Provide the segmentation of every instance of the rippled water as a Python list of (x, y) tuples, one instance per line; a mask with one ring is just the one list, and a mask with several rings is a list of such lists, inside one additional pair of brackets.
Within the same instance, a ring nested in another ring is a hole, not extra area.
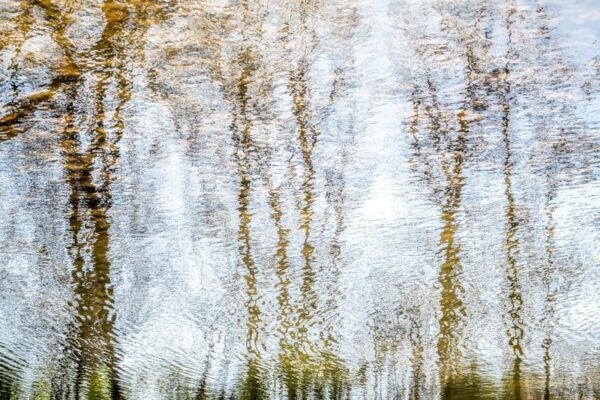
[(600, 399), (600, 3), (596, 0), (160, 0), (0, 0), (0, 399), (519, 399)]

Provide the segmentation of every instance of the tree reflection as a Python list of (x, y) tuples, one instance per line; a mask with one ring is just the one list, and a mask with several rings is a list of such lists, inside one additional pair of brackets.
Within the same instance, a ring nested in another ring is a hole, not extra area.
[[(220, 2), (107, 0), (98, 4), (58, 0), (34, 0), (10, 3), (0, 51), (5, 56), (0, 135), (2, 161), (0, 183), (9, 182), (8, 206), (0, 210), (10, 220), (2, 234), (9, 239), (23, 220), (22, 253), (39, 231), (60, 232), (55, 243), (67, 265), (67, 278), (34, 281), (27, 268), (15, 267), (8, 278), (43, 294), (46, 286), (66, 287), (64, 298), (52, 299), (68, 321), (64, 331), (52, 332), (57, 351), (6, 348), (0, 343), (0, 398), (112, 399), (148, 397), (212, 399), (475, 398), (551, 398), (565, 393), (564, 385), (589, 379), (578, 391), (591, 397), (596, 370), (582, 360), (581, 373), (563, 365), (569, 347), (559, 340), (581, 332), (557, 324), (558, 310), (582, 308), (580, 296), (556, 288), (579, 284), (590, 270), (568, 264), (583, 251), (574, 244), (578, 226), (567, 218), (575, 204), (568, 189), (589, 189), (597, 167), (594, 121), (578, 109), (577, 72), (561, 46), (569, 41), (553, 31), (553, 18), (545, 3), (477, 0), (380, 3), (245, 0)], [(133, 296), (114, 299), (122, 277), (125, 287), (156, 286), (164, 292), (195, 288), (183, 302), (166, 304), (163, 293), (134, 305)], [(172, 319), (185, 325), (181, 348), (153, 337)], [(27, 157), (48, 145), (41, 158), (55, 169), (32, 171), (17, 153), (25, 148)], [(366, 192), (374, 189), (375, 207), (391, 207), (394, 217), (371, 218)], [(372, 185), (381, 169), (392, 176), (384, 192)], [(27, 54), (33, 37), (49, 45)], [(51, 63), (27, 64), (46, 50)], [(174, 250), (167, 245), (188, 235), (191, 241)], [(36, 311), (40, 304), (23, 299), (23, 309)], [(29, 207), (27, 195), (49, 205)], [(177, 191), (162, 181), (180, 179)], [(591, 82), (583, 90), (593, 106)], [(63, 224), (42, 214), (63, 215)], [(399, 130), (393, 125), (397, 117), (407, 122)], [(406, 215), (395, 214), (395, 206), (406, 206)], [(87, 28), (92, 38), (74, 39)], [(46, 192), (55, 186), (58, 202)], [(491, 365), (503, 353), (508, 361)], [(189, 258), (180, 248), (194, 247)], [(140, 248), (141, 256), (122, 250)], [(20, 295), (7, 293), (8, 304)], [(480, 344), (500, 336), (500, 343)]]
[[(444, 398), (451, 398), (453, 383), (463, 371), (460, 365), (461, 329), (461, 320), (466, 315), (461, 295), (464, 290), (460, 281), (462, 266), (460, 258), (460, 246), (456, 238), (457, 218), (461, 205), (461, 195), (464, 184), (463, 167), (467, 151), (466, 142), (470, 124), (466, 121), (464, 109), (457, 112), (458, 127), (455, 134), (447, 128), (449, 121), (445, 120), (437, 95), (437, 90), (431, 78), (426, 78), (423, 89), (419, 88), (417, 93), (427, 93), (412, 100), (414, 114), (411, 120), (412, 145), (414, 157), (420, 160), (426, 158), (422, 172), (425, 180), (432, 189), (432, 194), (441, 210), (442, 229), (439, 240), (439, 253), (442, 258), (438, 279), (441, 286), (439, 333), (437, 344), (441, 383), (446, 389)], [(438, 158), (435, 170), (442, 175), (437, 178), (427, 156), (432, 153)], [(432, 148), (424, 148), (420, 136), (424, 136), (424, 141), (431, 144)], [(442, 182), (442, 187), (438, 188), (434, 182)], [(426, 126), (420, 127), (423, 119)], [(412, 385), (419, 385), (415, 381)]]
[[(102, 6), (105, 25), (99, 40), (87, 51), (78, 51), (65, 35), (70, 16), (62, 11), (72, 4), (59, 5), (47, 0), (32, 3), (43, 11), (43, 18), (52, 28), (52, 38), (62, 51), (63, 60), (56, 69), (43, 98), (30, 96), (9, 106), (16, 110), (12, 120), (3, 119), (6, 124), (19, 122), (35, 111), (41, 101), (53, 101), (55, 112), (62, 116), (63, 129), (59, 140), (64, 161), (65, 180), (69, 188), (69, 221), (71, 240), (68, 250), (73, 262), (72, 283), (75, 292), (72, 304), (75, 319), (69, 324), (62, 368), (69, 369), (74, 362), (74, 376), (58, 375), (52, 378), (52, 394), (57, 398), (73, 398), (120, 399), (122, 395), (117, 375), (117, 359), (114, 342), (116, 337), (113, 286), (111, 282), (110, 239), (110, 211), (112, 200), (110, 187), (119, 157), (118, 143), (123, 134), (125, 123), (122, 115), (125, 106), (131, 98), (132, 86), (127, 72), (128, 46), (135, 43), (125, 22), (130, 22), (135, 27), (140, 25), (145, 2), (136, 2), (133, 6), (115, 1), (105, 1)], [(87, 119), (80, 118), (84, 113), (77, 101), (87, 82), (91, 87), (92, 110)], [(117, 94), (114, 103), (109, 91), (114, 88)], [(67, 99), (54, 101), (59, 91)]]

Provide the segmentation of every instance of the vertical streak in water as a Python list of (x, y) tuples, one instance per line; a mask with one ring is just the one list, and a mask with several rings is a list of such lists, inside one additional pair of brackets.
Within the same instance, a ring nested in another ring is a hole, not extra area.
[(301, 308), (299, 312), (297, 326), (297, 338), (303, 345), (309, 347), (302, 350), (313, 352), (314, 348), (307, 340), (308, 327), (306, 326), (313, 317), (312, 313), (317, 307), (317, 296), (314, 290), (315, 278), (315, 273), (313, 269), (314, 247), (311, 241), (311, 231), (314, 213), (312, 208), (314, 201), (314, 189), (315, 169), (313, 163), (313, 153), (318, 137), (318, 133), (311, 123), (308, 107), (309, 98), (307, 77), (306, 77), (308, 65), (307, 55), (305, 53), (299, 62), (298, 68), (290, 77), (290, 89), (292, 96), (292, 106), (297, 128), (299, 145), (304, 167), (304, 174), (301, 186), (301, 190), (303, 194), (303, 202), (300, 210), (301, 216), (300, 229), (305, 233), (301, 253), (304, 260), (303, 275), (303, 280), (301, 288), (303, 299)]
[(466, 84), (466, 89), (470, 102), (471, 111), (478, 111), (486, 108), (486, 104), (482, 99), (478, 97), (475, 82), (476, 77), (480, 72), (478, 61), (474, 46), (479, 43), (476, 39), (476, 35), (480, 28), (480, 24), (486, 12), (486, 8), (484, 6), (483, 8), (476, 10), (477, 16), (473, 24), (473, 29), (474, 33), (461, 35), (459, 40), (464, 45), (465, 49), (466, 67), (465, 66)]
[[(337, 311), (337, 297), (340, 292), (339, 285), (340, 267), (343, 262), (341, 236), (345, 229), (346, 175), (346, 171), (356, 140), (356, 118), (353, 112), (346, 117), (349, 118), (347, 132), (342, 133), (348, 135), (348, 139), (339, 151), (339, 166), (335, 165), (335, 170), (326, 175), (326, 184), (327, 188), (326, 197), (333, 209), (335, 228), (329, 247), (330, 264), (327, 268), (328, 273), (328, 294), (332, 298), (325, 303), (323, 312), (329, 316)], [(322, 353), (324, 357), (324, 371), (325, 379), (330, 381), (330, 399), (341, 399), (344, 393), (345, 371), (342, 360), (336, 355), (337, 335), (335, 331), (335, 324), (328, 322), (323, 327), (323, 340)], [(332, 88), (329, 98), (329, 107), (334, 110), (338, 98), (341, 94), (338, 86), (338, 82), (347, 80), (349, 71), (339, 65), (335, 70), (335, 77), (332, 84)], [(347, 69), (354, 71), (354, 60), (349, 56), (351, 64)], [(351, 386), (347, 384), (345, 388), (349, 397)], [(354, 104), (351, 111), (355, 111)], [(347, 62), (343, 59), (342, 64)]]
[(276, 259), (277, 260), (276, 269), (276, 273), (278, 280), (277, 285), (279, 289), (279, 293), (277, 299), (280, 309), (280, 317), (281, 321), (279, 331), (282, 342), (286, 340), (290, 326), (290, 322), (287, 318), (291, 312), (291, 308), (289, 300), (289, 279), (287, 276), (288, 265), (289, 266), (287, 253), (288, 243), (288, 234), (289, 230), (285, 228), (282, 222), (283, 214), (279, 190), (269, 186), (269, 205), (271, 209), (271, 217), (274, 221), (277, 232)]
[(468, 125), (464, 118), (464, 110), (458, 113), (459, 129), (457, 138), (451, 145), (451, 154), (452, 164), (446, 163), (443, 168), (446, 176), (446, 187), (444, 191), (444, 201), (442, 205), (442, 216), (443, 226), (439, 242), (440, 250), (444, 260), (440, 268), (438, 280), (442, 288), (440, 303), (441, 313), (440, 324), (440, 334), (437, 345), (440, 364), (440, 375), (443, 384), (446, 388), (444, 396), (451, 397), (448, 388), (452, 388), (455, 379), (460, 372), (460, 326), (461, 314), (464, 314), (464, 306), (459, 294), (463, 291), (459, 279), (462, 269), (460, 258), (460, 246), (456, 241), (456, 234), (457, 228), (456, 215), (460, 208), (462, 189), (464, 185), (464, 178), (462, 173), (464, 157), (466, 150), (465, 136), (468, 131)]
[[(123, 135), (124, 123), (120, 113), (131, 96), (130, 87), (124, 72), (124, 49), (119, 41), (124, 39), (123, 22), (128, 16), (124, 6), (107, 0), (102, 6), (107, 23), (100, 39), (89, 52), (96, 56), (98, 80), (94, 92), (95, 96), (93, 130), (88, 133), (90, 142), (88, 149), (83, 149), (79, 138), (81, 134), (75, 123), (76, 86), (68, 91), (70, 103), (67, 107), (62, 145), (66, 160), (67, 181), (71, 189), (70, 201), (71, 207), (70, 223), (73, 240), (71, 251), (74, 258), (74, 267), (73, 277), (78, 318), (69, 339), (77, 358), (77, 368), (74, 391), (76, 400), (80, 398), (82, 391), (85, 387), (89, 396), (107, 396), (113, 399), (120, 399), (121, 395), (116, 368), (116, 358), (114, 348), (114, 301), (111, 280), (111, 265), (109, 256), (110, 240), (109, 232), (110, 228), (109, 214), (111, 205), (110, 185), (113, 179), (114, 168), (119, 156), (117, 144)], [(108, 126), (105, 106), (107, 86), (111, 78), (117, 82), (117, 103), (113, 116), (112, 127)], [(91, 254), (91, 266), (86, 268), (85, 253)], [(91, 239), (87, 239), (86, 231), (89, 227), (92, 231)], [(94, 182), (94, 172), (99, 175), (99, 183)], [(96, 173), (96, 165), (100, 168)]]
[[(314, 345), (308, 338), (309, 327), (317, 306), (317, 295), (314, 289), (316, 271), (313, 266), (315, 249), (311, 240), (311, 233), (314, 214), (313, 210), (315, 169), (313, 163), (313, 151), (315, 147), (317, 138), (317, 130), (312, 126), (309, 108), (310, 96), (307, 76), (310, 67), (308, 50), (303, 48), (298, 64), (289, 74), (288, 87), (292, 102), (292, 110), (297, 132), (297, 138), (303, 166), (303, 175), (300, 187), (302, 199), (300, 207), (300, 229), (303, 233), (304, 238), (301, 248), (301, 255), (303, 260), (301, 292), (302, 300), (299, 306), (294, 329), (290, 339), (294, 340), (284, 346), (281, 358), (287, 386), (287, 395), (289, 399), (309, 397), (308, 388), (312, 373), (309, 364), (312, 357), (316, 352)], [(307, 21), (310, 6), (310, 2), (302, 1), (296, 5), (301, 28), (298, 34), (302, 36), (308, 32)], [(305, 45), (303, 37), (297, 39)]]
[[(463, 183), (462, 170), (464, 138), (466, 127), (462, 122), (456, 144), (452, 143), (446, 131), (442, 130), (441, 113), (438, 101), (437, 90), (432, 81), (429, 77), (426, 83), (433, 103), (427, 111), (431, 124), (431, 133), (435, 151), (439, 157), (445, 186), (441, 193), (441, 218), (443, 226), (439, 241), (439, 246), (443, 259), (438, 276), (438, 281), (441, 286), (440, 306), (441, 314), (439, 325), (440, 329), (437, 346), (441, 382), (445, 392), (452, 388), (453, 379), (459, 369), (456, 364), (460, 357), (458, 346), (460, 313), (464, 313), (462, 303), (458, 293), (461, 289), (460, 284), (456, 281), (462, 269), (459, 256), (460, 246), (455, 242), (456, 224), (455, 218), (460, 206), (460, 197)], [(451, 156), (449, 160), (442, 148), (442, 136), (447, 140)]]
[(506, 233), (507, 270), (506, 274), (509, 286), (509, 301), (510, 305), (509, 314), (511, 322), (511, 327), (508, 332), (509, 336), (509, 344), (513, 351), (514, 359), (512, 371), (512, 382), (515, 398), (520, 398), (521, 372), (521, 366), (523, 358), (522, 340), (524, 335), (522, 326), (523, 322), (521, 316), (522, 307), (523, 303), (518, 276), (517, 256), (519, 252), (518, 229), (515, 200), (512, 191), (512, 167), (509, 129), (510, 117), (510, 107), (507, 103), (503, 105), (504, 110), (502, 134), (506, 153), (504, 165), (504, 175), (505, 193), (507, 201), (506, 217), (508, 222)]
[[(417, 161), (425, 164), (421, 171), (427, 184), (431, 188), (433, 197), (441, 209), (441, 220), (443, 225), (439, 240), (439, 251), (443, 259), (438, 276), (438, 281), (441, 286), (439, 332), (437, 347), (440, 379), (443, 390), (442, 397), (449, 398), (456, 378), (460, 372), (460, 357), (459, 342), (461, 329), (460, 325), (461, 315), (465, 313), (460, 295), (463, 289), (459, 279), (462, 268), (460, 257), (460, 246), (456, 241), (457, 222), (456, 217), (461, 205), (461, 196), (464, 183), (463, 164), (466, 151), (466, 139), (469, 129), (464, 110), (458, 111), (458, 134), (453, 140), (444, 128), (435, 85), (427, 72), (425, 84), (431, 104), (423, 104), (424, 99), (418, 99), (418, 87), (413, 92), (412, 97), (413, 113), (409, 128), (412, 138), (413, 155)], [(418, 135), (421, 107), (423, 107), (428, 121), (426, 134), (430, 136), (434, 152), (439, 160), (444, 187), (441, 191), (434, 185), (432, 170)], [(414, 357), (420, 358), (419, 342), (413, 340), (413, 351)], [(412, 396), (420, 396), (418, 387), (413, 380)], [(421, 371), (413, 369), (413, 377), (419, 376)]]
[(208, 382), (208, 378), (211, 367), (211, 361), (214, 354), (214, 345), (212, 342), (209, 347), (204, 365), (204, 369), (202, 374), (200, 380), (196, 395), (194, 400), (209, 400)]
[[(479, 70), (475, 53), (473, 36), (463, 29), (457, 31), (462, 35), (457, 39), (465, 48), (465, 99), (463, 108), (457, 113), (458, 127), (456, 138), (450, 135), (443, 119), (436, 88), (427, 68), (425, 68), (425, 87), (428, 93), (426, 97), (419, 96), (419, 88), (415, 87), (411, 97), (413, 112), (409, 127), (412, 138), (411, 145), (415, 161), (423, 165), (414, 168), (422, 174), (425, 181), (432, 191), (433, 197), (441, 209), (442, 230), (440, 234), (439, 246), (443, 259), (438, 277), (441, 288), (440, 308), (441, 312), (439, 323), (440, 329), (437, 346), (439, 362), (439, 371), (443, 398), (452, 398), (455, 389), (460, 389), (460, 384), (457, 380), (463, 372), (460, 363), (461, 316), (465, 311), (461, 295), (463, 288), (459, 279), (462, 271), (462, 264), (460, 258), (461, 246), (457, 243), (456, 234), (458, 226), (456, 219), (461, 206), (461, 195), (464, 184), (463, 167), (467, 150), (467, 138), (470, 128), (466, 112), (478, 110), (485, 107), (484, 103), (477, 95), (475, 76)], [(435, 185), (432, 166), (419, 137), (420, 111), (422, 106), (429, 123), (427, 127), (434, 153), (438, 158), (444, 187), (440, 190)], [(474, 23), (476, 31), (485, 10), (479, 10)], [(418, 357), (418, 342), (414, 341), (413, 351)], [(413, 381), (413, 397), (418, 396), (418, 389)], [(422, 54), (421, 49), (417, 49), (417, 54)]]
[[(105, 139), (101, 120), (105, 118), (103, 106), (96, 110), (98, 122), (90, 150), (82, 149), (78, 137), (78, 131), (74, 123), (74, 107), (70, 104), (68, 113), (65, 117), (65, 131), (63, 135), (63, 149), (66, 159), (67, 180), (71, 189), (70, 199), (71, 209), (70, 224), (73, 240), (71, 251), (74, 261), (74, 270), (72, 276), (75, 286), (75, 297), (77, 305), (77, 321), (70, 335), (70, 341), (78, 362), (74, 392), (77, 400), (80, 396), (81, 391), (88, 378), (88, 391), (103, 390), (92, 386), (92, 380), (101, 378), (93, 374), (101, 374), (103, 365), (109, 366), (111, 398), (120, 398), (114, 369), (113, 350), (112, 346), (114, 317), (111, 313), (113, 306), (113, 292), (110, 280), (109, 239), (110, 224), (108, 217), (111, 199), (107, 180), (99, 186), (93, 182), (95, 148)], [(104, 88), (102, 83), (98, 91), (99, 103), (103, 103)], [(91, 267), (86, 267), (84, 253), (91, 253)], [(86, 228), (91, 228), (93, 234), (90, 239), (86, 239)], [(110, 173), (104, 169), (103, 174)]]
[(250, 209), (251, 199), (253, 188), (253, 158), (258, 156), (256, 144), (252, 138), (252, 119), (248, 114), (252, 112), (250, 103), (249, 86), (255, 75), (256, 61), (245, 30), (253, 27), (248, 26), (252, 21), (248, 1), (243, 1), (242, 39), (243, 45), (238, 57), (237, 63), (242, 69), (234, 90), (231, 129), (234, 148), (234, 157), (240, 181), (238, 196), (239, 227), (238, 231), (239, 251), (246, 274), (244, 277), (246, 284), (248, 318), (246, 328), (246, 346), (249, 356), (246, 376), (241, 395), (245, 399), (257, 399), (261, 398), (263, 390), (258, 367), (260, 352), (258, 348), (261, 320), (261, 312), (258, 305), (257, 272), (251, 246), (252, 237), (250, 227), (252, 216)]
[[(268, 153), (268, 149), (253, 138), (253, 120), (260, 111), (252, 102), (251, 85), (256, 83), (260, 86), (258, 70), (261, 66), (261, 60), (254, 42), (261, 37), (262, 21), (259, 10), (252, 10), (253, 2), (246, 0), (241, 3), (240, 47), (236, 52), (236, 57), (229, 66), (234, 69), (241, 68), (239, 75), (234, 78), (234, 85), (229, 85), (221, 65), (212, 66), (213, 72), (221, 83), (223, 94), (231, 105), (231, 123), (229, 127), (232, 136), (233, 150), (233, 158), (239, 180), (239, 188), (237, 197), (239, 222), (238, 231), (239, 253), (245, 273), (247, 319), (246, 326), (246, 348), (248, 355), (247, 366), (244, 381), (240, 383), (239, 396), (244, 399), (260, 399), (265, 395), (261, 373), (259, 366), (260, 358), (260, 334), (263, 323), (258, 301), (260, 297), (258, 293), (257, 282), (258, 269), (252, 251), (252, 234), (251, 229), (252, 217), (251, 206), (253, 193), (257, 188), (256, 181), (262, 176), (268, 187), (269, 205), (277, 209), (278, 195), (271, 187), (263, 159)], [(279, 216), (273, 216), (276, 220)]]
[(412, 312), (409, 314), (410, 326), (410, 330), (408, 333), (411, 346), (411, 376), (410, 399), (415, 400), (419, 400), (421, 397), (421, 383), (423, 371), (423, 365), (424, 359), (423, 355), (424, 351), (424, 347), (422, 342), (421, 327), (421, 323), (416, 312)]
[(250, 203), (252, 187), (252, 152), (256, 150), (250, 135), (252, 126), (251, 120), (247, 114), (249, 98), (248, 93), (248, 86), (252, 78), (251, 49), (246, 49), (241, 52), (239, 63), (243, 68), (238, 81), (237, 90), (237, 98), (239, 105), (233, 118), (231, 127), (235, 149), (235, 158), (240, 179), (240, 186), (238, 196), (238, 207), (240, 223), (238, 233), (238, 238), (240, 242), (240, 253), (246, 272), (245, 278), (247, 289), (248, 300), (246, 305), (248, 309), (249, 317), (247, 324), (247, 346), (249, 353), (255, 357), (259, 356), (257, 347), (259, 325), (261, 320), (259, 308), (257, 304), (256, 268), (251, 249), (251, 239), (250, 224), (251, 220)]
[(506, 63), (504, 68), (503, 93), (500, 100), (502, 109), (502, 127), (501, 131), (505, 155), (503, 166), (505, 193), (507, 203), (506, 210), (507, 227), (505, 239), (507, 263), (506, 276), (508, 283), (509, 316), (511, 325), (508, 331), (509, 340), (508, 344), (511, 348), (514, 356), (511, 374), (512, 395), (514, 399), (521, 399), (522, 393), (522, 363), (524, 354), (522, 346), (522, 342), (524, 335), (522, 316), (523, 301), (519, 282), (517, 257), (519, 253), (518, 224), (516, 205), (512, 187), (512, 178), (513, 166), (510, 127), (511, 96), (510, 67), (511, 60), (515, 57), (513, 46), (512, 18), (516, 13), (516, 6), (513, 1), (507, 8), (505, 23), (508, 38), (507, 45)]
[(545, 243), (546, 259), (546, 270), (543, 277), (546, 294), (544, 304), (543, 321), (546, 326), (546, 332), (542, 343), (542, 347), (544, 351), (543, 362), (544, 360), (544, 400), (550, 400), (551, 378), (551, 358), (552, 334), (552, 322), (554, 314), (554, 305), (556, 293), (552, 289), (552, 276), (555, 270), (554, 261), (554, 215), (555, 207), (552, 203), (556, 195), (556, 182), (549, 172), (547, 180), (548, 190), (546, 197), (545, 207), (547, 221), (545, 229), (546, 237)]
[[(419, 126), (421, 117), (420, 110), (422, 102), (417, 84), (411, 93), (412, 114), (409, 125), (409, 129), (412, 139), (411, 146), (414, 158), (413, 162), (413, 166), (416, 171), (421, 173), (426, 184), (432, 191), (434, 199), (438, 199), (439, 191), (433, 181), (432, 166), (424, 152), (424, 149), (419, 138)], [(410, 325), (410, 329), (408, 333), (411, 346), (411, 377), (410, 398), (413, 400), (419, 400), (421, 397), (421, 385), (423, 361), (423, 348), (420, 330), (421, 325), (415, 311), (409, 313)]]
[(412, 139), (411, 145), (414, 159), (414, 168), (423, 175), (425, 182), (429, 187), (432, 192), (436, 205), (440, 190), (434, 183), (433, 176), (433, 168), (426, 154), (418, 134), (419, 132), (419, 126), (421, 118), (420, 109), (422, 105), (422, 101), (419, 97), (421, 92), (416, 84), (415, 87), (411, 94), (412, 112), (412, 117), (409, 125), (409, 129)]
[[(545, 336), (542, 342), (544, 370), (544, 400), (550, 400), (552, 383), (551, 363), (552, 357), (551, 358), (554, 311), (554, 305), (556, 298), (556, 292), (552, 287), (553, 276), (555, 272), (554, 247), (554, 235), (555, 223), (554, 219), (555, 207), (554, 202), (557, 192), (556, 170), (552, 166), (548, 166), (546, 174), (546, 184), (547, 188), (546, 197), (544, 208), (546, 216), (545, 239), (546, 267), (543, 274), (543, 282), (546, 293), (545, 295), (542, 322), (545, 332)], [(545, 39), (550, 39), (550, 30), (546, 22), (547, 16), (544, 11), (544, 7), (537, 0), (535, 4), (537, 17), (542, 21), (538, 34)], [(560, 154), (553, 154), (557, 151), (553, 147), (551, 157), (555, 160), (559, 160)]]
[(285, 228), (282, 222), (283, 214), (278, 190), (271, 188), (269, 190), (269, 202), (271, 209), (271, 216), (274, 221), (277, 232), (276, 258), (277, 262), (276, 267), (276, 274), (278, 279), (277, 286), (279, 290), (277, 300), (280, 308), (278, 318), (280, 321), (278, 331), (280, 335), (280, 347), (282, 352), (279, 357), (285, 382), (288, 390), (287, 394), (289, 399), (295, 398), (296, 379), (292, 365), (293, 361), (288, 358), (289, 354), (293, 352), (292, 347), (289, 342), (289, 331), (292, 326), (289, 316), (292, 312), (292, 308), (289, 297), (289, 290), (290, 280), (288, 276), (288, 270), (289, 266), (288, 257), (288, 234), (289, 230)]
[(447, 138), (447, 127), (442, 126), (442, 116), (436, 88), (430, 76), (429, 69), (426, 72), (426, 87), (431, 100), (431, 104), (427, 104), (425, 108), (426, 114), (428, 115), (431, 126), (429, 134), (431, 135), (435, 151), (443, 164), (446, 162), (444, 153), (441, 148), (442, 140), (443, 139)]
[[(331, 266), (330, 268), (331, 274), (329, 278), (332, 285), (337, 285), (340, 270), (341, 256), (341, 248), (340, 237), (345, 228), (344, 213), (345, 190), (344, 169), (347, 159), (344, 155), (342, 163), (342, 170), (340, 173), (338, 186), (335, 193), (332, 195), (334, 204), (335, 222), (335, 232), (330, 244)], [(330, 324), (324, 327), (323, 354), (325, 358), (325, 370), (326, 378), (331, 379), (331, 399), (340, 399), (343, 393), (343, 387), (341, 362), (334, 352), (334, 347), (337, 342), (333, 326)], [(327, 312), (333, 312), (337, 307), (333, 300), (328, 306)], [(334, 296), (338, 293), (337, 287), (333, 286), (331, 295)]]
[(465, 89), (465, 98), (463, 102), (463, 108), (457, 113), (458, 127), (458, 133), (456, 139), (451, 142), (452, 170), (448, 162), (442, 165), (448, 184), (444, 193), (444, 201), (442, 206), (444, 226), (440, 241), (445, 254), (445, 261), (442, 265), (439, 280), (442, 286), (442, 317), (440, 321), (440, 327), (441, 339), (438, 343), (438, 351), (443, 362), (445, 353), (449, 356), (445, 361), (447, 365), (445, 370), (442, 361), (441, 373), (444, 390), (442, 397), (450, 399), (455, 395), (455, 391), (473, 391), (471, 395), (477, 392), (478, 388), (471, 383), (467, 384), (467, 374), (460, 362), (461, 316), (465, 316), (465, 309), (460, 295), (464, 290), (458, 278), (462, 272), (462, 264), (460, 258), (461, 246), (455, 243), (457, 226), (456, 215), (461, 206), (461, 197), (464, 184), (463, 166), (467, 152), (467, 136), (471, 130), (470, 123), (467, 119), (467, 114), (471, 114), (486, 107), (485, 100), (478, 96), (476, 77), (480, 70), (476, 53), (478, 41), (476, 40), (480, 25), (485, 13), (485, 7), (474, 10), (476, 16), (471, 27), (457, 29), (458, 41), (464, 48), (465, 65), (464, 69)]
[[(317, 18), (312, 1), (302, 1), (291, 5), (294, 9), (290, 18), (297, 18), (298, 29), (291, 38), (301, 43), (299, 59), (294, 61), (295, 51), (291, 50), (292, 57), (287, 86), (291, 97), (291, 109), (294, 119), (303, 172), (300, 185), (300, 198), (299, 205), (300, 223), (299, 228), (303, 235), (303, 240), (300, 253), (303, 261), (300, 305), (296, 308), (297, 313), (288, 340), (282, 342), (280, 360), (289, 399), (310, 397), (311, 383), (314, 397), (321, 398), (324, 394), (324, 383), (327, 378), (328, 357), (325, 349), (317, 350), (318, 344), (309, 339), (309, 328), (319, 322), (314, 320), (317, 307), (317, 294), (314, 287), (317, 273), (313, 264), (315, 248), (312, 238), (314, 213), (313, 207), (315, 194), (314, 182), (316, 174), (313, 157), (318, 137), (318, 133), (311, 120), (309, 83), (310, 57), (314, 45), (311, 39), (314, 37), (314, 31), (307, 25), (311, 18)], [(289, 302), (285, 305), (292, 311), (292, 307)], [(286, 29), (290, 28), (289, 22)], [(319, 356), (325, 356), (322, 360)]]

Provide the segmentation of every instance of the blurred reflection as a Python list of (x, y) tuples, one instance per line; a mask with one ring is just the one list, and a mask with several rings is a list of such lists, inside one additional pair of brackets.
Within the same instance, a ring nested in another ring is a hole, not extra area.
[(597, 343), (600, 324), (597, 315), (600, 176), (596, 15), (591, 5), (572, 1), (398, 0), (363, 2), (326, 1), (133, 1), (7, 0), (0, 8), (0, 315), (0, 399), (346, 399), (597, 398), (600, 392)]

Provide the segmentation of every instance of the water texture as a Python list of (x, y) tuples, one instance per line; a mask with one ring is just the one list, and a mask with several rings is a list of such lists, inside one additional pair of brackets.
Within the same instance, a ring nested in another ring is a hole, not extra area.
[(71, 400), (143, 399), (600, 399), (600, 1), (589, 0), (0, 0), (0, 399)]

